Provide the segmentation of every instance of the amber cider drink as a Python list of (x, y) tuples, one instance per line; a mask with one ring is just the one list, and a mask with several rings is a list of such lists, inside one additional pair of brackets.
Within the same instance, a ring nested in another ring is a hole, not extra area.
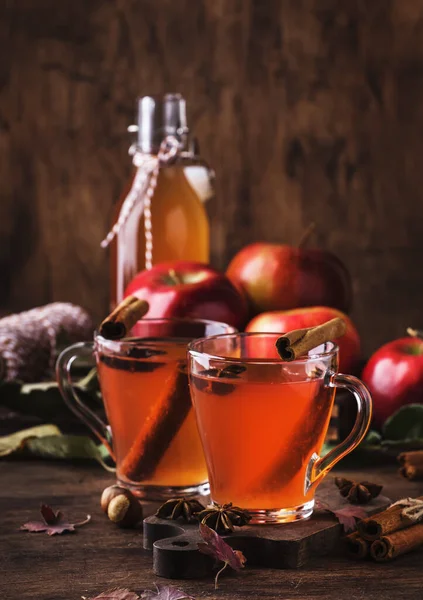
[[(371, 416), (371, 396), (363, 383), (353, 376), (338, 373), (338, 348), (330, 339), (293, 360), (281, 358), (278, 351), (280, 333), (233, 333), (195, 340), (188, 346), (190, 389), (207, 464), (212, 502), (223, 504), (231, 502), (249, 511), (252, 517), (251, 524), (283, 523), (309, 518), (314, 510), (316, 488), (333, 466), (360, 443), (369, 427)], [(350, 434), (327, 454), (320, 455), (328, 429), (337, 387), (349, 390), (353, 395), (357, 404), (357, 417)]]
[(163, 500), (171, 497), (207, 494), (209, 490), (207, 470), (204, 455), (190, 396), (187, 363), (187, 346), (191, 341), (203, 336), (233, 332), (234, 328), (224, 323), (197, 319), (152, 319), (142, 318), (132, 329), (128, 337), (117, 341), (111, 341), (97, 335), (95, 339), (95, 354), (101, 391), (111, 435), (112, 451), (116, 464), (118, 482), (131, 488), (140, 497), (151, 500)]
[(335, 390), (324, 387), (322, 378), (298, 382), (266, 381), (265, 377), (261, 380), (248, 381), (241, 378), (209, 377), (200, 375), (192, 378), (193, 395), (197, 416), (200, 424), (206, 456), (213, 457), (209, 462), (209, 476), (213, 499), (217, 503), (232, 502), (240, 507), (252, 509), (263, 507), (270, 509), (279, 507), (282, 501), (284, 507), (295, 507), (312, 499), (313, 491), (303, 494), (307, 468), (312, 454), (320, 452), (329, 422)]
[(186, 368), (186, 346), (190, 339), (162, 339), (152, 342), (140, 339), (133, 347), (128, 357), (99, 354), (97, 359), (98, 371), (107, 417), (113, 432), (113, 442), (116, 458), (118, 479), (123, 482), (148, 486), (182, 487), (186, 488), (207, 482), (207, 472), (204, 457), (190, 398)]

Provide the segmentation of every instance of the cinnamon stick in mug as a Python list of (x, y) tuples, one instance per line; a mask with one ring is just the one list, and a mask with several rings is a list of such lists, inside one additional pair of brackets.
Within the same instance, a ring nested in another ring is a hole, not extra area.
[[(334, 400), (334, 390), (327, 388), (325, 394), (318, 394), (323, 387), (323, 381), (321, 377), (317, 377), (314, 381), (309, 382), (310, 388), (310, 397), (316, 398), (311, 408), (310, 403), (304, 406), (296, 427), (291, 430), (289, 437), (284, 439), (280, 454), (272, 462), (262, 465), (262, 472), (260, 476), (260, 483), (251, 478), (245, 478), (242, 489), (253, 489), (259, 485), (272, 487), (275, 481), (283, 479), (286, 486), (299, 472), (304, 464), (304, 459), (310, 455), (322, 439), (326, 424), (328, 424)], [(287, 452), (285, 448), (295, 448), (295, 452)]]
[(140, 481), (145, 480), (152, 476), (159, 462), (188, 415), (191, 406), (186, 365), (179, 363), (164, 383), (162, 394), (157, 399), (151, 408), (150, 412), (125, 458), (121, 461), (120, 470), (123, 475), (131, 481)]
[(420, 546), (423, 545), (423, 524), (419, 523), (413, 525), (407, 529), (396, 531), (379, 539), (374, 541), (370, 548), (370, 553), (373, 559), (379, 562), (385, 562), (393, 559), (403, 554), (407, 553)]
[(341, 318), (337, 317), (319, 326), (309, 328), (294, 330), (283, 335), (276, 340), (276, 348), (280, 357), (284, 360), (288, 361), (292, 361), (306, 354), (311, 350), (324, 343), (340, 337), (346, 333), (346, 322)]
[(129, 296), (123, 300), (101, 324), (99, 328), (100, 335), (107, 339), (116, 340), (124, 338), (132, 328), (149, 310), (149, 305), (145, 300), (141, 300), (134, 296)]
[[(287, 482), (298, 473), (303, 463), (304, 457), (309, 455), (318, 443), (326, 424), (329, 420), (334, 401), (334, 392), (329, 390), (327, 395), (320, 396), (318, 392), (322, 387), (322, 382), (317, 375), (315, 382), (315, 394), (320, 403), (315, 405), (313, 409), (313, 416), (310, 415), (310, 410), (308, 405), (302, 417), (301, 437), (299, 439), (297, 430), (292, 432), (292, 438), (287, 445), (295, 445), (297, 449), (295, 455), (283, 452), (280, 457), (270, 469), (265, 479), (271, 481), (283, 473)], [(293, 360), (319, 345), (344, 334), (346, 329), (345, 321), (340, 318), (336, 318), (316, 327), (291, 331), (278, 339), (276, 343), (276, 347), (279, 354), (284, 360)]]

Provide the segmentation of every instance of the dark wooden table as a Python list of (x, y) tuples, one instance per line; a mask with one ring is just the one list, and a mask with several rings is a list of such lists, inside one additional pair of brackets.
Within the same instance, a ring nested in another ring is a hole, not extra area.
[[(1, 600), (78, 600), (84, 596), (88, 598), (113, 587), (125, 587), (138, 592), (152, 587), (158, 579), (152, 571), (150, 554), (142, 549), (142, 533), (134, 531), (122, 530), (107, 521), (99, 506), (99, 499), (102, 489), (112, 481), (112, 477), (95, 466), (66, 464), (62, 463), (0, 461), (0, 596)], [(219, 590), (215, 592), (212, 579), (177, 581), (173, 583), (196, 598), (231, 599), (281, 598), (285, 599), (386, 600), (423, 600), (423, 551), (419, 550), (388, 564), (376, 564), (372, 562), (354, 562), (340, 555), (314, 559), (305, 567), (299, 570), (276, 570), (247, 568), (238, 574), (232, 573), (222, 577)], [(41, 501), (63, 510), (71, 517), (80, 520), (89, 512), (93, 521), (73, 534), (51, 537), (43, 533), (34, 534), (19, 531), (19, 527), (27, 521), (38, 517), (38, 511)], [(365, 471), (341, 472), (359, 478), (371, 478), (385, 484), (384, 493), (392, 499), (423, 494), (423, 483), (410, 483), (395, 475), (395, 467), (379, 467)]]

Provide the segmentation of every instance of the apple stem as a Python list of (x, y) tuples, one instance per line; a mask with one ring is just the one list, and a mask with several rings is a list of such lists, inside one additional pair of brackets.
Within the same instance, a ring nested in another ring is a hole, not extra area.
[(175, 270), (176, 269), (169, 269), (169, 272), (168, 270), (171, 279), (175, 284), (179, 284), (183, 283), (181, 279)]
[(423, 331), (409, 327), (408, 327), (406, 331), (409, 336), (417, 338), (422, 338), (423, 340)]
[(311, 222), (309, 225), (302, 234), (299, 241), (297, 245), (298, 247), (299, 248), (303, 248), (305, 246), (314, 230), (316, 229), (316, 225), (315, 222)]

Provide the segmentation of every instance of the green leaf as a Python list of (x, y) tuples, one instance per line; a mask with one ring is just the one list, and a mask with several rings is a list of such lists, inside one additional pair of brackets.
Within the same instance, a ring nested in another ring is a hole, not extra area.
[[(359, 454), (360, 450), (366, 450), (370, 448), (379, 447), (381, 440), (381, 435), (377, 432), (373, 430), (369, 430), (366, 436), (358, 446), (351, 454)], [(320, 453), (321, 456), (324, 456), (336, 446), (337, 444), (333, 442), (325, 442)]]
[(361, 443), (360, 446), (370, 446), (377, 445), (381, 443), (382, 437), (379, 432), (378, 432), (374, 430), (369, 430), (365, 438)]
[(29, 441), (38, 441), (44, 438), (53, 436), (56, 437), (61, 435), (60, 430), (54, 425), (48, 424), (33, 427), (20, 431), (14, 433), (6, 436), (0, 437), (0, 457), (8, 456), (18, 451), (22, 450)]
[(2, 405), (6, 406), (10, 409), (25, 414), (35, 416), (48, 420), (52, 420), (60, 413), (69, 414), (69, 410), (62, 399), (58, 386), (55, 382), (20, 384), (17, 388), (17, 382), (6, 382), (0, 386), (0, 401)]
[(383, 427), (383, 436), (385, 440), (395, 441), (396, 440), (410, 440), (423, 439), (423, 404), (410, 404), (400, 408), (397, 412), (387, 419)]
[(23, 383), (19, 381), (10, 381), (8, 382), (0, 382), (0, 404), (8, 407), (14, 404), (15, 399), (19, 397)]
[(90, 370), (86, 376), (79, 380), (76, 386), (79, 390), (84, 391), (88, 393), (93, 393), (97, 394), (100, 390), (99, 382), (97, 374), (97, 369), (95, 367)]
[(87, 436), (67, 435), (62, 435), (58, 427), (54, 425), (48, 424), (29, 428), (6, 436), (0, 437), (0, 457), (4, 457), (12, 455), (28, 456), (51, 459), (62, 459), (66, 460), (79, 459), (93, 459), (100, 463), (106, 470), (114, 472), (114, 468), (109, 466), (105, 461), (110, 457), (107, 448), (102, 444), (96, 445), (94, 441)]
[(42, 458), (65, 459), (93, 459), (100, 463), (107, 471), (115, 472), (114, 468), (109, 466), (105, 461), (110, 456), (107, 450), (103, 444), (98, 445), (90, 438), (86, 436), (68, 435), (52, 435), (52, 436), (36, 439), (29, 440), (25, 445), (25, 452), (33, 456)]
[(381, 447), (387, 449), (396, 450), (398, 453), (402, 451), (415, 450), (423, 449), (423, 438), (412, 439), (398, 440), (383, 440), (381, 443)]
[[(23, 414), (35, 416), (47, 420), (56, 420), (59, 414), (67, 416), (71, 419), (75, 418), (73, 414), (65, 403), (62, 397), (57, 382), (47, 382), (23, 384), (20, 382), (13, 381), (11, 382), (5, 382), (0, 385), (0, 403), (10, 409), (19, 412)], [(99, 395), (97, 377), (94, 369), (86, 377), (75, 384), (75, 386), (84, 403), (93, 409), (97, 409), (102, 404), (99, 400)]]

